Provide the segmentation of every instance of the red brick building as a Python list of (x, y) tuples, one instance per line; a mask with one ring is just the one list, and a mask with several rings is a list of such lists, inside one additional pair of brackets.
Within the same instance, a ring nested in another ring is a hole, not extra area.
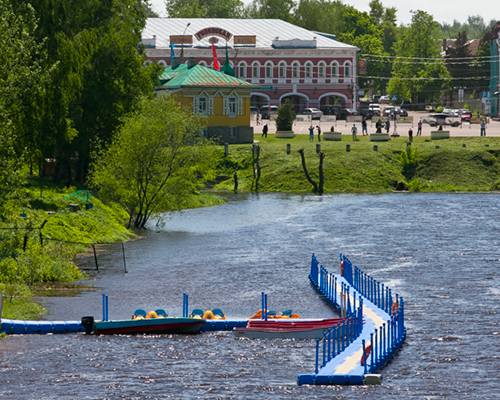
[(233, 66), (236, 77), (261, 86), (252, 91), (251, 105), (279, 105), (289, 97), (296, 111), (309, 107), (318, 107), (337, 104), (347, 108), (356, 108), (357, 74), (358, 64), (357, 55), (359, 48), (336, 41), (334, 35), (310, 31), (280, 20), (258, 19), (195, 19), (149, 18), (142, 35), (148, 60), (168, 67), (171, 62), (171, 43), (174, 44), (175, 56), (185, 60), (193, 56), (198, 64), (213, 67), (213, 43), (221, 67), (226, 61), (226, 45), (229, 63)]

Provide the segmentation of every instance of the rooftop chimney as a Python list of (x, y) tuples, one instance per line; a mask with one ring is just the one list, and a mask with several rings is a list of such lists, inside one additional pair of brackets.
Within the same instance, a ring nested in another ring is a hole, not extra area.
[(171, 64), (172, 69), (174, 69), (178, 67), (179, 65), (179, 59), (178, 57), (174, 57), (172, 60), (172, 66)]
[(193, 57), (189, 57), (187, 63), (188, 69), (189, 69), (195, 66), (196, 65), (195, 58)]

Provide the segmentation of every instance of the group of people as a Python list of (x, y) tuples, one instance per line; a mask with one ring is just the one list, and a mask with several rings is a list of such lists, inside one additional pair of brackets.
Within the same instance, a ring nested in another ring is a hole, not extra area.
[[(313, 142), (314, 140), (314, 127), (311, 125), (309, 128), (309, 141)], [(316, 126), (318, 138), (318, 142), (322, 141), (321, 140), (321, 130), (320, 126)]]

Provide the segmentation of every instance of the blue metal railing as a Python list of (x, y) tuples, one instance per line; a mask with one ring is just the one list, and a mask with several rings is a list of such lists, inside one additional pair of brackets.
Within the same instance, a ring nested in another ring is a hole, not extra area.
[[(321, 266), (313, 253), (311, 264), (310, 280), (317, 290), (330, 305), (339, 310), (340, 314), (347, 318), (345, 324), (335, 326), (324, 333), (323, 339), (317, 339), (316, 348), (316, 375), (320, 366), (320, 355), (321, 349), (323, 354), (321, 367), (340, 353), (361, 334), (363, 327), (363, 296), (391, 316), (387, 322), (370, 334), (370, 342), (368, 346), (362, 340), (365, 374), (375, 372), (388, 362), (393, 355), (402, 345), (406, 337), (406, 330), (404, 326), (404, 300), (396, 294), (394, 303), (391, 290), (352, 264), (348, 258), (341, 254), (340, 274), (350, 285), (338, 281), (336, 276), (330, 273), (322, 265)], [(354, 303), (351, 308), (350, 284), (359, 294), (359, 306), (356, 307), (356, 296), (353, 294)], [(340, 284), (340, 295), (336, 292)], [(319, 345), (323, 340), (323, 346)]]

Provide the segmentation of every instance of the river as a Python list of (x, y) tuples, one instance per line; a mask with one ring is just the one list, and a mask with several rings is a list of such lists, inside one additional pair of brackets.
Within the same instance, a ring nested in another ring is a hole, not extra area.
[[(189, 293), (189, 310), (221, 308), (230, 318), (248, 318), (260, 308), (261, 291), (268, 293), (268, 308), (280, 311), (289, 308), (303, 317), (332, 317), (332, 313), (311, 287), (307, 278), (312, 252), (328, 270), (338, 273), (339, 253), (346, 254), (354, 264), (404, 297), (407, 332), (407, 342), (393, 360), (381, 372), (384, 378), (381, 386), (351, 387), (326, 387), (296, 386), (296, 376), (314, 371), (315, 346), (313, 341), (273, 340), (234, 340), (232, 333), (220, 332), (186, 336), (179, 335), (94, 337), (83, 334), (12, 336), (0, 341), (0, 394), (2, 399), (450, 399), (495, 399), (499, 397), (500, 363), (498, 353), (500, 322), (497, 310), (500, 298), (499, 258), (499, 196), (495, 194), (403, 194), (304, 196), (264, 194), (230, 196), (228, 204), (205, 209), (189, 210), (172, 214), (162, 228), (151, 224), (144, 238), (126, 243), (125, 248), (128, 274), (124, 272), (121, 244), (109, 245), (106, 252), (99, 253), (100, 274), (87, 281), (97, 289), (68, 298), (48, 297), (43, 299), (50, 311), (45, 319), (79, 320), (84, 314), (102, 318), (101, 293), (109, 295), (109, 318), (114, 319), (129, 317), (136, 308), (151, 310), (162, 307), (171, 315), (182, 315), (182, 293)], [(82, 267), (91, 267), (93, 259), (82, 259)]]

